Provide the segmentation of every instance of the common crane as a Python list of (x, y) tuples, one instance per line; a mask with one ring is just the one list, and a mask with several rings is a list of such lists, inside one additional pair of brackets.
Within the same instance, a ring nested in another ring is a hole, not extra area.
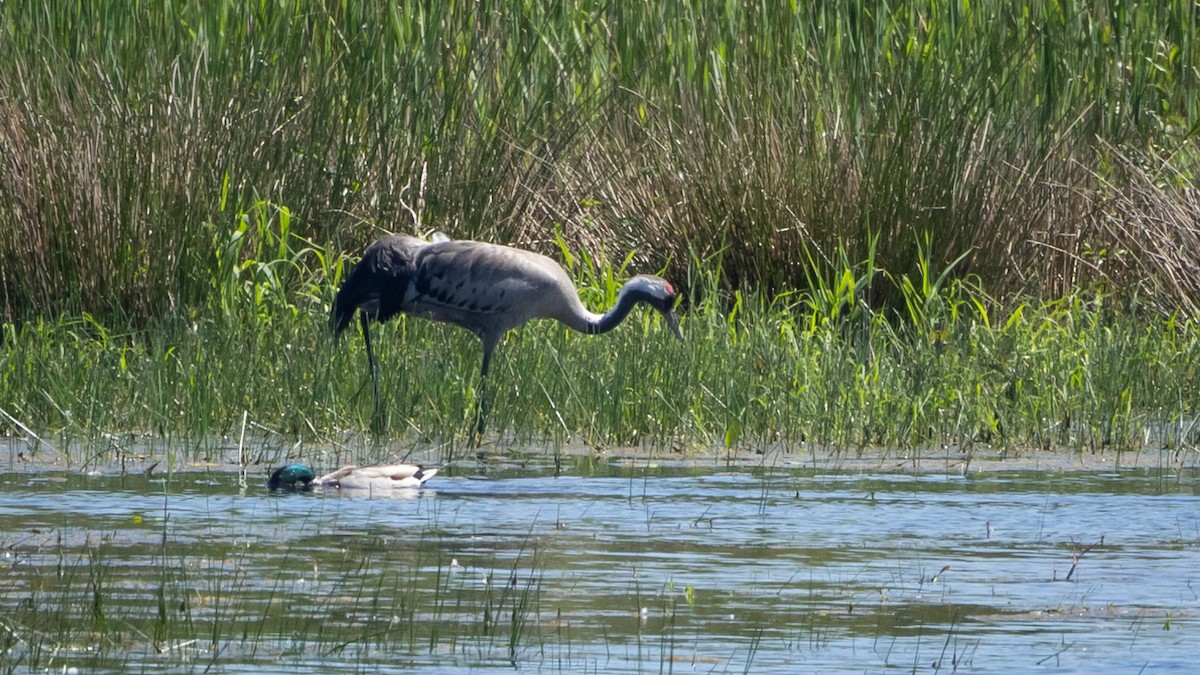
[(471, 241), (450, 240), (438, 233), (431, 242), (409, 236), (388, 235), (371, 244), (338, 291), (330, 313), (330, 326), (336, 337), (348, 327), (358, 309), (373, 382), (377, 415), (381, 409), (378, 370), (371, 343), (369, 320), (383, 322), (400, 313), (458, 325), (476, 334), (481, 340), (483, 353), (477, 409), (476, 438), (483, 435), (486, 413), (486, 382), (493, 350), (506, 332), (534, 318), (554, 318), (576, 331), (592, 335), (606, 333), (621, 323), (635, 305), (644, 302), (660, 312), (677, 338), (683, 340), (673, 308), (679, 295), (667, 280), (653, 275), (636, 275), (621, 287), (615, 305), (602, 315), (585, 309), (568, 274), (557, 262), (541, 254), (501, 245)]

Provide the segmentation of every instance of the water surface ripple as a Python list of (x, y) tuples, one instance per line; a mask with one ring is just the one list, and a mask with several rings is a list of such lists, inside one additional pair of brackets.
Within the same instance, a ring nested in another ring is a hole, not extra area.
[(234, 471), (186, 471), (164, 478), (32, 470), (0, 472), (0, 666), (95, 672), (257, 672), (281, 667), (297, 672), (326, 672), (347, 665), (370, 672), (542, 671), (559, 672), (912, 672), (1193, 671), (1200, 604), (1200, 501), (1196, 471), (1000, 472), (965, 476), (801, 469), (734, 470), (578, 464), (556, 478), (551, 466), (457, 467), (435, 478), (426, 490), (387, 497), (358, 494), (268, 494), (258, 471), (242, 484)]

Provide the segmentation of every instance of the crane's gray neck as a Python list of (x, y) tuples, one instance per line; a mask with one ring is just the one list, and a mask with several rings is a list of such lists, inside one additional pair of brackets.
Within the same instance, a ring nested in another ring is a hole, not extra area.
[(648, 291), (642, 287), (642, 279), (633, 279), (626, 283), (619, 292), (616, 304), (606, 313), (602, 315), (591, 314), (587, 319), (585, 330), (586, 334), (601, 334), (609, 332), (622, 322), (636, 305), (649, 299)]

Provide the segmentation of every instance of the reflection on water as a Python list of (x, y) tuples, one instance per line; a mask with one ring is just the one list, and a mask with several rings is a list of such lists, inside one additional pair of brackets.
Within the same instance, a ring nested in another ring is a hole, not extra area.
[(188, 472), (162, 477), (86, 475), (39, 470), (0, 474), (0, 665), (88, 671), (252, 671), (266, 668), (323, 671), (349, 663), (370, 671), (512, 670), (661, 672), (919, 671), (1191, 671), (1200, 609), (1200, 501), (1195, 470), (1052, 473), (1010, 472), (969, 477), (778, 469), (709, 469), (578, 464), (556, 479), (552, 466), (453, 466), (421, 492), (402, 491), (389, 498), (333, 493), (270, 495), (257, 473), (242, 487), (235, 472)]

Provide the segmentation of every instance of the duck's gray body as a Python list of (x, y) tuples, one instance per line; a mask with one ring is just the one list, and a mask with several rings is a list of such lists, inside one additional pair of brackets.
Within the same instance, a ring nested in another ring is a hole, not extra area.
[(637, 303), (647, 303), (662, 313), (672, 331), (681, 338), (673, 308), (678, 294), (664, 278), (644, 274), (630, 279), (620, 291), (616, 305), (606, 314), (594, 314), (584, 307), (568, 274), (557, 262), (540, 254), (497, 244), (440, 239), (430, 242), (410, 236), (388, 235), (370, 245), (337, 294), (330, 314), (330, 326), (338, 336), (350, 325), (355, 311), (359, 309), (379, 406), (378, 381), (370, 341), (368, 319), (382, 322), (401, 313), (454, 324), (472, 331), (481, 339), (483, 351), (477, 432), (482, 434), (485, 408), (483, 388), (494, 348), (507, 331), (535, 318), (555, 319), (575, 330), (589, 334), (602, 334), (617, 326)]

